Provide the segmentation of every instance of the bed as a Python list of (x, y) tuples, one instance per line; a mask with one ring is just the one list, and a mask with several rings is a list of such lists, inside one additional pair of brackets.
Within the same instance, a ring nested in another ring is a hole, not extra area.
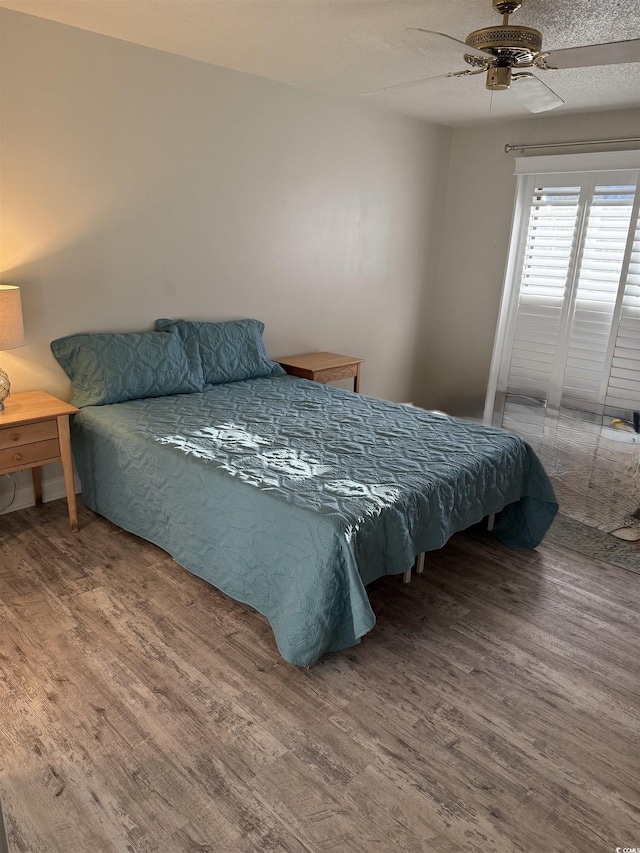
[[(541, 541), (558, 508), (552, 488), (535, 454), (522, 439), (506, 432), (285, 375), (263, 354), (262, 374), (239, 378), (236, 359), (223, 379), (235, 370), (233, 381), (210, 383), (206, 368), (192, 383), (202, 389), (145, 395), (127, 378), (124, 400), (82, 399), (82, 381), (104, 358), (74, 370), (87, 341), (81, 341), (69, 360), (69, 337), (51, 346), (74, 383), (74, 404), (83, 403), (72, 424), (72, 444), (85, 504), (125, 529), (162, 547), (181, 565), (235, 599), (249, 604), (269, 620), (280, 654), (293, 665), (310, 666), (324, 654), (354, 646), (376, 623), (365, 587), (380, 576), (404, 573), (421, 553), (442, 547), (453, 534), (496, 512), (494, 535), (509, 548), (533, 548)], [(184, 353), (197, 335), (192, 327), (158, 323), (159, 329), (180, 342)], [(110, 354), (109, 370), (119, 377), (129, 369)], [(102, 378), (102, 389), (113, 386), (113, 377)], [(201, 364), (207, 349), (200, 347)]]

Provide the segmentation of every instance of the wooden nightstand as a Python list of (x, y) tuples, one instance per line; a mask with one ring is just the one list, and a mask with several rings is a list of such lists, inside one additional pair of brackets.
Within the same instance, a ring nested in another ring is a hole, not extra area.
[(285, 370), (289, 374), (321, 383), (327, 383), (335, 380), (354, 377), (354, 391), (359, 393), (360, 375), (360, 366), (364, 359), (341, 355), (329, 352), (319, 352), (293, 356), (277, 361)]
[(0, 410), (0, 474), (10, 473), (31, 468), (36, 506), (42, 505), (41, 465), (61, 461), (63, 469), (71, 530), (76, 531), (78, 526), (69, 426), (69, 415), (76, 413), (78, 409), (50, 395), (40, 391), (14, 393), (5, 402), (4, 410)]

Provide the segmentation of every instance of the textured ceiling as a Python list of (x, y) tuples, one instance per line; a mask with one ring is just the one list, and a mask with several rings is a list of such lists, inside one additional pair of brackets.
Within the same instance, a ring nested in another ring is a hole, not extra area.
[[(443, 32), (463, 41), (471, 30), (501, 23), (489, 0), (323, 0), (0, 0), (0, 6), (232, 69), (294, 85), (350, 98), (389, 85), (466, 68), (463, 58), (430, 44), (425, 36), (407, 32), (407, 27), (421, 27)], [(533, 115), (506, 92), (491, 93), (484, 87), (484, 74), (476, 77), (435, 79), (414, 87), (366, 96), (367, 102), (408, 115), (453, 126)], [(523, 8), (512, 17), (512, 23), (541, 29), (546, 50), (640, 37), (640, 9), (636, 0), (610, 0), (606, 3), (589, 0), (524, 0)], [(640, 63), (536, 73), (566, 101), (551, 114), (601, 111), (640, 105)]]

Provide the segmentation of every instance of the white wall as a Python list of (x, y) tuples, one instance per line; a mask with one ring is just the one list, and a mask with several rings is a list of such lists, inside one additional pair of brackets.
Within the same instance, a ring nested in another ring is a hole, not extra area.
[[(76, 332), (144, 330), (159, 316), (218, 320), (250, 316), (266, 322), (265, 343), (271, 357), (325, 349), (363, 357), (362, 391), (393, 400), (413, 399), (420, 320), (435, 279), (451, 130), (375, 111), (371, 107), (324, 96), (28, 16), (0, 9), (1, 113), (1, 183), (0, 282), (21, 285), (27, 345), (0, 355), (15, 391), (40, 388), (68, 399), (71, 386), (48, 350), (51, 339)], [(57, 490), (49, 485), (58, 472), (50, 467), (45, 473), (45, 499)], [(19, 476), (23, 503), (32, 496), (27, 475)], [(0, 478), (0, 510), (10, 484)]]
[[(428, 313), (425, 319), (425, 343), (421, 364), (422, 385), (415, 398), (420, 404), (462, 415), (481, 416), (484, 402), (503, 281), (515, 198), (514, 153), (504, 154), (505, 143), (539, 143), (640, 136), (640, 111), (609, 111), (598, 115), (552, 117), (455, 129), (453, 138), (439, 270)], [(547, 153), (597, 150), (597, 146), (567, 149), (559, 148)], [(622, 149), (630, 145), (607, 146), (607, 150)]]
[(451, 130), (345, 102), (2, 9), (2, 282), (22, 285), (27, 346), (2, 355), (17, 390), (39, 387), (67, 397), (70, 386), (49, 353), (49, 340), (73, 332), (147, 329), (158, 316), (222, 319), (252, 315), (266, 322), (266, 344), (272, 357), (323, 348), (364, 357), (363, 391), (399, 401), (411, 397), (419, 310), (435, 274)]

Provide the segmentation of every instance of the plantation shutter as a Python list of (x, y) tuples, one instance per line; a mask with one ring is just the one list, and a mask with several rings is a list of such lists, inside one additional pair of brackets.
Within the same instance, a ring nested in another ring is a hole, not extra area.
[(557, 356), (562, 350), (563, 327), (566, 317), (565, 293), (575, 264), (576, 229), (580, 212), (580, 186), (568, 186), (556, 185), (552, 176), (552, 180), (533, 187), (529, 194), (529, 215), (524, 238), (522, 268), (510, 357), (502, 367), (505, 374), (502, 425), (526, 436), (536, 444), (542, 437), (546, 406), (552, 401), (554, 384), (557, 380)]
[(640, 217), (636, 216), (629, 254), (628, 267), (621, 296), (612, 350), (611, 367), (605, 394), (605, 414), (620, 412), (623, 418), (633, 420), (633, 412), (640, 409)]
[(640, 507), (640, 435), (636, 435), (640, 408), (640, 169), (612, 169), (520, 174), (515, 223), (484, 421), (513, 431), (531, 442), (569, 505), (592, 503), (591, 511), (606, 519), (610, 527)]

